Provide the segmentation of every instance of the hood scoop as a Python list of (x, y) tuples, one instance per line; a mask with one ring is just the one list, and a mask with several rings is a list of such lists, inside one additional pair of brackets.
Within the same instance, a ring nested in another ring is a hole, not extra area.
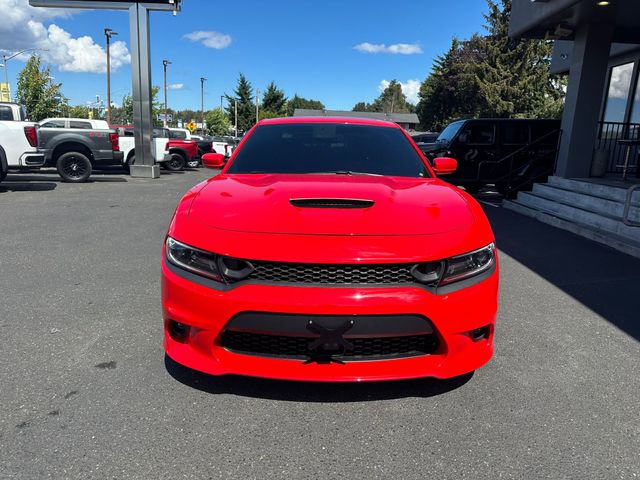
[(290, 199), (289, 202), (292, 206), (303, 208), (333, 208), (346, 209), (369, 208), (375, 204), (374, 200), (339, 198), (298, 198), (296, 199)]

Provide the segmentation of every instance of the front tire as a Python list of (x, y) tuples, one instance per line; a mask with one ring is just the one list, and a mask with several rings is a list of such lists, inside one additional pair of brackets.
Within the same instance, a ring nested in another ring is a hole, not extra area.
[(171, 171), (179, 171), (183, 170), (186, 162), (183, 156), (179, 154), (173, 153), (169, 161), (165, 163), (167, 169)]
[(63, 181), (73, 183), (82, 183), (87, 181), (91, 175), (92, 169), (91, 163), (88, 157), (81, 153), (77, 152), (68, 152), (61, 155), (56, 162), (57, 171)]

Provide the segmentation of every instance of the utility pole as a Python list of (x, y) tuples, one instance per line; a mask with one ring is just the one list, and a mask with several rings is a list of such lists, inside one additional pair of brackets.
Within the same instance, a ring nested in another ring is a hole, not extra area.
[(203, 77), (200, 78), (201, 84), (201, 123), (202, 133), (204, 133), (204, 83), (207, 79)]
[(234, 128), (235, 132), (235, 137), (238, 137), (238, 115), (237, 108), (238, 104), (237, 99), (234, 99), (234, 112), (235, 124)]
[(107, 110), (106, 119), (108, 124), (111, 124), (111, 103), (110, 80), (110, 40), (112, 36), (117, 35), (117, 33), (112, 30), (108, 28), (104, 28), (104, 32), (106, 39), (106, 51), (107, 61), (106, 66), (107, 72)]
[(220, 98), (220, 109), (222, 112), (223, 108), (223, 101), (224, 95), (221, 95)]
[(165, 128), (168, 126), (167, 119), (168, 112), (166, 111), (168, 110), (167, 103), (167, 66), (172, 63), (171, 62), (167, 60), (163, 60), (164, 85), (164, 120), (163, 124)]
[(256, 124), (259, 120), (259, 89), (256, 89)]

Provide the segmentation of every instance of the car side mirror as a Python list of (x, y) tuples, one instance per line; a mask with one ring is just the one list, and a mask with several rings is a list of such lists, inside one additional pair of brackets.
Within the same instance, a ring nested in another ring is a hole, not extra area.
[(456, 171), (457, 167), (457, 160), (453, 158), (449, 157), (436, 157), (433, 162), (433, 169), (437, 175), (445, 175), (450, 174)]
[(221, 168), (224, 164), (225, 157), (223, 154), (213, 153), (207, 153), (202, 156), (202, 161), (203, 165), (207, 168)]

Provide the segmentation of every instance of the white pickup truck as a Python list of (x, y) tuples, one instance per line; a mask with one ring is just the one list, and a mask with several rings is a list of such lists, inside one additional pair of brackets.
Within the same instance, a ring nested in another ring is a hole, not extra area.
[[(128, 169), (135, 161), (135, 143), (133, 126), (111, 126), (118, 132), (120, 148), (124, 152), (123, 163), (123, 168)], [(156, 163), (161, 164), (171, 160), (171, 156), (168, 150), (169, 134), (168, 129), (158, 128), (153, 128), (152, 154)]]
[(44, 162), (43, 154), (38, 152), (38, 127), (36, 123), (27, 121), (25, 107), (18, 104), (12, 103), (0, 103), (0, 181), (4, 180), (9, 169), (19, 169), (42, 166)]

